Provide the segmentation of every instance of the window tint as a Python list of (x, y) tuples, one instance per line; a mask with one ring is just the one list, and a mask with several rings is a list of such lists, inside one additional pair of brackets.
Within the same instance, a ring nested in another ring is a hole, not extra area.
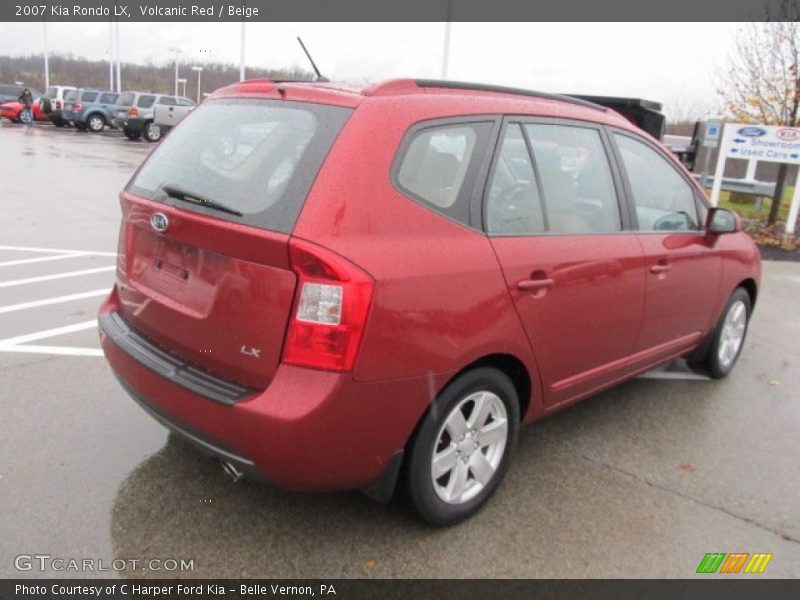
[(488, 233), (515, 234), (541, 233), (546, 230), (538, 187), (529, 153), (519, 124), (511, 124), (506, 128), (488, 190), (486, 224)]
[(618, 202), (608, 159), (599, 132), (595, 129), (573, 126), (542, 124), (525, 124), (525, 130), (529, 138), (542, 193), (547, 229), (550, 233), (598, 233), (615, 232), (622, 229)]
[(164, 185), (171, 185), (199, 198), (209, 198), (244, 214), (241, 218), (187, 203), (179, 203), (182, 208), (206, 213), (218, 218), (231, 219), (282, 232), (291, 231), (313, 180), (328, 151), (351, 111), (343, 108), (294, 102), (232, 99), (207, 101), (166, 138), (141, 168), (129, 185), (131, 192), (144, 198), (170, 203), (174, 202), (163, 190)]
[(420, 130), (415, 134), (404, 155), (397, 174), (397, 180), (400, 186), (414, 196), (440, 209), (447, 209), (453, 206), (461, 191), (477, 139), (476, 124), (460, 124), (433, 127)]
[(100, 96), (98, 103), (109, 104), (114, 104), (118, 98), (118, 94), (112, 93), (105, 93)]
[(160, 105), (169, 105), (173, 106), (177, 104), (176, 103), (175, 98), (167, 96), (162, 96), (158, 101), (159, 106)]
[(98, 92), (90, 91), (86, 91), (81, 94), (81, 100), (84, 102), (94, 102), (98, 96)]
[(137, 105), (140, 108), (149, 108), (153, 106), (157, 97), (153, 95), (141, 95), (138, 100)]
[(700, 230), (693, 189), (667, 160), (656, 151), (645, 144), (625, 135), (615, 134), (616, 140), (628, 178), (633, 196), (640, 230)]

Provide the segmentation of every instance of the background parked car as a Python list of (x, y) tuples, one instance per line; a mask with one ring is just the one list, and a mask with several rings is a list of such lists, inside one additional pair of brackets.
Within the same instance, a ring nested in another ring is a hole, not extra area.
[(138, 139), (143, 136), (148, 142), (157, 142), (160, 138), (160, 130), (153, 125), (155, 105), (170, 101), (164, 99), (171, 99), (177, 102), (177, 97), (166, 94), (162, 94), (147, 92), (134, 92), (124, 92), (117, 101), (116, 114), (112, 122), (113, 126), (121, 128), (126, 137), (132, 140)]
[[(13, 122), (21, 122), (20, 119), (23, 107), (21, 103), (17, 101), (1, 103), (0, 106), (0, 118), (5, 118)], [(47, 121), (48, 117), (42, 109), (41, 104), (37, 99), (32, 106), (32, 110), (35, 121)]]
[(196, 105), (192, 100), (184, 97), (179, 97), (163, 96), (156, 104), (154, 115), (154, 126), (158, 127), (158, 134), (161, 136), (165, 135), (170, 129), (176, 125), (187, 115), (191, 112)]
[(8, 102), (16, 102), (23, 91), (27, 87), (31, 92), (34, 98), (39, 98), (43, 95), (38, 91), (28, 86), (13, 84), (0, 84), (0, 104)]
[(111, 121), (115, 114), (116, 104), (120, 94), (111, 91), (81, 90), (76, 100), (70, 107), (71, 119), (79, 130), (97, 132), (102, 131), (106, 125), (110, 125)]
[(65, 95), (72, 91), (77, 89), (73, 86), (50, 86), (43, 97), (43, 110), (48, 116), (51, 122), (58, 127), (63, 127), (69, 124), (68, 120), (64, 119), (62, 113), (65, 101)]

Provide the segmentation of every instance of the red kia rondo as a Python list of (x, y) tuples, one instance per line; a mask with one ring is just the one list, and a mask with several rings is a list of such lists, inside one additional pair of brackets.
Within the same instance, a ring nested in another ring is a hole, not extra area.
[(730, 372), (741, 351), (760, 280), (759, 253), (732, 212), (710, 208), (702, 190), (663, 146), (611, 109), (573, 97), (449, 82), (397, 80), (357, 90), (331, 84), (251, 80), (219, 90), (187, 117), (141, 166), (121, 195), (122, 216), (116, 285), (98, 314), (102, 345), (112, 369), (131, 396), (158, 421), (218, 459), (235, 478), (246, 474), (295, 491), (363, 489), (375, 498), (389, 499), (399, 483), (420, 515), (433, 524), (452, 524), (475, 512), (489, 498), (507, 471), (520, 426), (677, 357), (685, 356), (717, 378)]

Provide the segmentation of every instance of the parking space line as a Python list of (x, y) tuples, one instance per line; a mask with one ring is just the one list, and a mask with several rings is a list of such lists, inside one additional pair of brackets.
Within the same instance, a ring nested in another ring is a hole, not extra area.
[(71, 347), (49, 346), (23, 345), (16, 345), (6, 346), (0, 345), (0, 352), (17, 352), (22, 353), (47, 354), (73, 356), (103, 356), (102, 350), (90, 348)]
[(107, 286), (106, 288), (85, 292), (49, 298), (6, 306), (0, 306), (0, 314), (2, 314), (44, 306), (62, 303), (82, 299), (106, 295), (110, 292)]
[(8, 348), (10, 346), (14, 346), (66, 334), (85, 330), (97, 327), (97, 319), (92, 320), (50, 329), (0, 340), (0, 347)]
[(113, 252), (82, 251), (80, 250), (70, 250), (49, 248), (33, 247), (0, 245), (0, 250), (24, 251), (31, 252), (51, 253), (62, 254), (76, 254), (102, 256), (117, 256), (117, 254)]
[(81, 253), (74, 253), (70, 254), (56, 254), (58, 255), (40, 257), (0, 262), (0, 267), (13, 266), (50, 261), (74, 258), (88, 256), (88, 255)]
[(0, 288), (5, 288), (34, 283), (79, 276), (115, 270), (116, 266), (101, 267), (48, 275), (8, 281), (0, 282)]

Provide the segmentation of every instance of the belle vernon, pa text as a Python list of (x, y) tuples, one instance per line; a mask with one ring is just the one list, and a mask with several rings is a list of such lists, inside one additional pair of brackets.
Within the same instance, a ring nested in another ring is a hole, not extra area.
[(179, 597), (194, 596), (201, 598), (220, 597), (237, 593), (243, 596), (250, 596), (254, 595), (267, 597), (298, 596), (314, 597), (318, 596), (325, 597), (337, 594), (333, 584), (320, 584), (317, 590), (312, 585), (300, 586), (289, 586), (277, 584), (242, 584), (231, 588), (217, 584), (187, 585), (183, 584), (171, 585), (153, 585), (134, 583), (123, 583), (107, 585), (68, 585), (64, 584), (38, 585), (16, 584), (15, 595), (19, 597), (27, 595), (40, 596), (49, 593), (54, 596), (76, 596), (99, 597), (103, 594), (110, 595), (118, 594), (124, 596), (169, 598), (175, 594)]

